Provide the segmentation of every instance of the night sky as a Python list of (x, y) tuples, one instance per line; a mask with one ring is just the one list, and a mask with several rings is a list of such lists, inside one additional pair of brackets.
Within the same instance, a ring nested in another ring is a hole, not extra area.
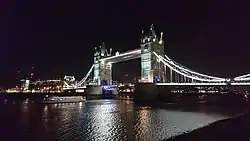
[[(1, 63), (0, 76), (0, 85), (11, 84), (15, 78), (19, 67), (23, 75), (28, 73), (33, 65), (35, 68), (35, 75), (42, 79), (50, 79), (62, 77), (66, 74), (73, 75), (78, 79), (84, 76), (93, 63), (93, 51), (94, 47), (104, 42), (108, 48), (110, 47), (121, 52), (130, 49), (135, 49), (140, 47), (140, 34), (142, 29), (148, 29), (151, 24), (155, 24), (157, 33), (164, 31), (165, 48), (165, 52), (168, 56), (181, 64), (199, 72), (216, 76), (231, 77), (243, 74), (250, 72), (250, 57), (249, 53), (250, 41), (250, 15), (249, 2), (241, 0), (210, 0), (206, 1), (196, 0), (180, 0), (170, 1), (166, 0), (162, 3), (151, 1), (136, 2), (132, 0), (120, 1), (110, 1), (58, 0), (18, 0), (16, 1), (0, 0), (0, 44), (1, 50), (0, 59)], [(115, 79), (121, 79), (118, 77), (127, 73), (131, 76), (136, 76), (140, 74), (140, 59), (115, 65), (114, 74)]]

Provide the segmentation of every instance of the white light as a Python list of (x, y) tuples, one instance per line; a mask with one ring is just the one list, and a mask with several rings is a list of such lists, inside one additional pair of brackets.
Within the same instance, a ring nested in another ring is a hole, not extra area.
[(196, 80), (208, 82), (220, 82), (223, 80), (212, 80), (199, 78), (187, 75), (187, 74), (181, 72), (174, 68), (170, 65), (167, 63), (161, 58), (164, 58), (158, 55), (154, 52), (153, 51), (154, 55), (156, 55), (160, 60), (161, 61), (171, 69), (180, 74), (189, 78)]
[(246, 78), (237, 78), (239, 79), (235, 78), (233, 79), (236, 81), (245, 81), (250, 80), (250, 77)]
[(156, 83), (156, 85), (165, 86), (165, 85), (168, 86), (175, 86), (173, 85), (179, 86), (177, 85), (184, 86), (188, 86), (201, 85), (201, 86), (204, 85), (208, 86), (212, 85), (210, 86), (215, 85), (228, 85), (225, 83)]
[(67, 87), (71, 86), (66, 82), (64, 80), (64, 83)]
[(45, 105), (44, 110), (46, 113), (48, 111), (48, 107), (49, 106)]
[(119, 54), (118, 50), (115, 55), (116, 56), (120, 55)]
[(104, 60), (101, 60), (101, 64), (104, 64), (105, 63)]
[(165, 56), (170, 62), (171, 59), (166, 55)]
[(247, 81), (245, 80), (250, 80), (250, 74), (245, 74), (247, 75), (244, 75), (237, 77), (234, 78), (235, 81), (245, 81), (243, 80)]
[(250, 85), (250, 83), (231, 83), (231, 85)]
[(174, 63), (173, 62), (175, 61), (171, 61), (171, 59), (165, 55), (165, 56), (168, 60), (167, 61), (164, 57), (163, 59), (169, 63), (177, 67), (178, 68), (188, 72), (196, 74), (202, 76), (214, 79), (221, 79), (221, 81), (225, 81), (226, 79), (225, 78), (221, 78), (207, 75), (192, 71), (188, 69), (186, 69), (183, 67), (181, 67), (177, 65)]
[(85, 92), (84, 91), (84, 89), (77, 89), (76, 92), (81, 93)]
[(83, 103), (81, 102), (79, 102), (79, 107), (82, 107)]
[(88, 78), (94, 67), (94, 63), (86, 75), (81, 81), (76, 84), (76, 86), (81, 86), (86, 80)]
[(103, 61), (110, 59), (113, 59), (114, 58), (123, 56), (132, 54), (141, 53), (141, 49), (138, 49), (131, 51), (117, 55), (118, 56), (113, 56), (102, 59), (100, 60)]
[[(171, 61), (168, 61), (164, 58), (160, 56), (158, 57), (160, 57), (169, 63), (180, 69), (184, 70), (184, 71), (196, 74), (201, 76), (205, 76), (209, 78), (212, 78), (210, 79), (202, 79), (205, 80), (211, 81), (209, 80), (213, 79), (213, 81), (220, 81), (218, 82), (226, 81), (226, 79), (224, 78), (220, 78), (206, 75), (195, 72), (184, 68), (179, 66), (175, 64)], [(194, 77), (194, 79), (197, 79), (197, 77)], [(174, 70), (176, 70), (175, 68)], [(217, 80), (214, 80), (215, 79)]]
[(235, 79), (244, 78), (245, 77), (249, 77), (250, 75), (250, 74), (246, 74), (246, 75), (239, 76), (234, 78)]

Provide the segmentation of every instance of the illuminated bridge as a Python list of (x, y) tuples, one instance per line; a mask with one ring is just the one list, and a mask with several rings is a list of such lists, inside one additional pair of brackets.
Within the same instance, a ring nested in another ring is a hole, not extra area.
[(159, 36), (156, 35), (153, 24), (147, 34), (142, 31), (141, 42), (141, 47), (137, 49), (121, 53), (117, 52), (112, 56), (112, 49), (106, 49), (104, 43), (98, 47), (95, 47), (94, 60), (94, 64), (90, 68), (85, 77), (74, 85), (69, 86), (66, 82), (64, 89), (84, 87), (89, 84), (94, 85), (112, 85), (112, 64), (129, 60), (141, 58), (141, 83), (154, 83), (157, 85), (164, 85), (168, 86), (173, 85), (180, 86), (184, 85), (191, 86), (197, 85), (196, 86), (210, 86), (241, 85), (250, 85), (250, 74), (248, 74), (232, 78), (233, 79), (207, 75), (196, 72), (184, 66), (169, 58), (164, 52), (164, 48), (163, 33)]

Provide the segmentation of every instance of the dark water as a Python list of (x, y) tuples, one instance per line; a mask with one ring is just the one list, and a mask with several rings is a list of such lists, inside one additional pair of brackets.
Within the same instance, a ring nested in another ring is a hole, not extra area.
[(201, 106), (194, 108), (170, 106), (166, 106), (164, 109), (148, 107), (136, 106), (132, 101), (118, 100), (94, 100), (81, 103), (48, 104), (46, 105), (35, 103), (30, 100), (25, 101), (21, 100), (3, 100), (0, 103), (1, 120), (0, 121), (0, 136), (1, 141), (7, 140), (14, 141), (30, 141), (54, 140), (63, 141), (84, 140), (88, 141), (97, 140), (103, 141), (110, 140), (115, 140), (119, 141), (123, 140), (154, 141), (165, 139), (206, 125), (212, 122), (239, 114), (241, 112), (235, 112), (229, 109), (225, 110), (214, 106), (214, 108)]

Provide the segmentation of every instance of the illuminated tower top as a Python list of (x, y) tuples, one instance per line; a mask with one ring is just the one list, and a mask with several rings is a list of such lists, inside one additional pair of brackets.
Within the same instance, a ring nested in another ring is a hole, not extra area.
[(163, 37), (163, 33), (162, 31), (160, 36), (157, 36), (156, 32), (155, 31), (153, 23), (150, 27), (149, 31), (148, 31), (146, 35), (142, 29), (141, 38), (141, 43), (143, 44), (152, 42), (158, 44), (164, 44)]
[(151, 38), (156, 38), (156, 34), (154, 29), (154, 25), (152, 24), (150, 28), (149, 36), (153, 37)]
[(161, 36), (160, 39), (159, 44), (163, 44), (163, 32), (161, 32)]
[(104, 57), (106, 52), (106, 50), (104, 42), (103, 41), (102, 45), (99, 46), (101, 51), (101, 56)]

